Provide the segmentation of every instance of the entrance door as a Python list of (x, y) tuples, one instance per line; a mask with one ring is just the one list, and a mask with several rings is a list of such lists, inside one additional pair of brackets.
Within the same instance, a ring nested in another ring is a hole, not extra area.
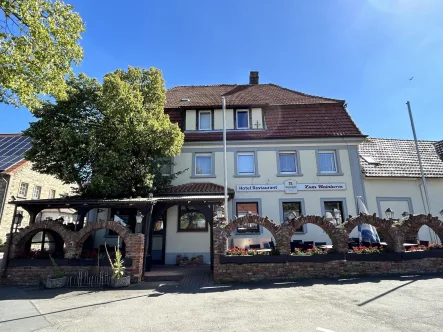
[(155, 221), (153, 227), (151, 246), (152, 264), (165, 264), (165, 259), (166, 225), (166, 215), (163, 215)]

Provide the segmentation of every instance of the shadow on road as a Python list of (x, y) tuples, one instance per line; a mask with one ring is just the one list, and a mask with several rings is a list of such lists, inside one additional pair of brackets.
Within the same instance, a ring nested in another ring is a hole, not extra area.
[[(336, 279), (301, 280), (297, 281), (287, 281), (239, 284), (217, 284), (207, 287), (184, 287), (179, 285), (160, 283), (162, 282), (144, 282), (130, 286), (123, 291), (146, 291), (150, 293), (134, 296), (130, 296), (123, 298), (59, 310), (51, 312), (6, 320), (1, 320), (0, 324), (14, 321), (18, 321), (35, 317), (44, 316), (90, 307), (108, 304), (142, 298), (154, 298), (169, 294), (193, 294), (216, 293), (237, 290), (277, 289), (299, 287), (309, 287), (315, 285), (342, 285), (372, 283), (377, 283), (385, 280), (410, 281), (381, 294), (359, 304), (356, 306), (363, 306), (401, 288), (409, 285), (419, 280), (441, 279), (442, 274), (428, 274), (426, 275), (412, 275), (400, 276)], [(0, 287), (0, 306), (2, 301), (11, 300), (23, 300), (50, 299), (60, 296), (67, 295), (71, 292), (85, 289), (72, 289), (67, 288), (46, 290), (42, 289), (18, 287)], [(94, 293), (115, 292), (115, 290), (109, 289), (96, 289), (84, 292), (78, 296)]]

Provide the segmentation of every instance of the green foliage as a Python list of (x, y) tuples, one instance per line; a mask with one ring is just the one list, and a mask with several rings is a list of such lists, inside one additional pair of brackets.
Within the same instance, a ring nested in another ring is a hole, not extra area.
[(160, 70), (152, 68), (148, 70), (130, 67), (128, 71), (118, 70), (105, 76), (101, 86), (96, 80), (81, 74), (68, 80), (67, 100), (57, 100), (55, 104), (47, 103), (33, 113), (39, 120), (31, 124), (25, 134), (33, 139), (33, 147), (26, 153), (26, 158), (32, 161), (34, 169), (40, 172), (53, 175), (67, 183), (76, 183), (80, 194), (86, 197), (115, 197), (144, 196), (168, 185), (177, 174), (163, 174), (162, 169), (166, 166), (171, 166), (171, 157), (179, 154), (183, 141), (183, 135), (177, 124), (171, 123), (168, 116), (164, 114), (165, 92), (164, 81)]
[(123, 277), (125, 273), (125, 270), (124, 261), (122, 257), (121, 251), (119, 249), (119, 236), (118, 239), (118, 243), (116, 247), (115, 248), (115, 256), (114, 263), (112, 260), (107, 249), (106, 243), (105, 242), (105, 247), (106, 253), (110, 263), (113, 273), (113, 274), (112, 278), (119, 279)]
[(78, 13), (73, 12), (73, 7), (58, 0), (0, 0), (0, 102), (17, 106), (22, 105), (30, 109), (34, 109), (41, 106), (42, 95), (48, 95), (61, 99), (66, 97), (66, 88), (65, 75), (72, 73), (72, 64), (79, 64), (83, 57), (83, 50), (78, 43), (84, 28), (84, 24)]
[(60, 278), (64, 277), (64, 274), (60, 269), (51, 255), (49, 255), (49, 257), (51, 261), (53, 267), (52, 268), (52, 278)]

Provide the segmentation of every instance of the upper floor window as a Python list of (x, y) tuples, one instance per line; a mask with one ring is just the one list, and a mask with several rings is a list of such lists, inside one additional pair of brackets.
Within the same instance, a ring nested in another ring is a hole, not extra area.
[(318, 154), (318, 161), (319, 173), (325, 174), (332, 173), (338, 173), (336, 156), (336, 152), (334, 151), (319, 151)]
[(213, 162), (212, 157), (212, 153), (196, 153), (195, 156), (195, 165), (194, 174), (195, 176), (199, 176), (212, 175), (212, 164)]
[(199, 111), (199, 130), (211, 130), (212, 128), (212, 120), (211, 111)]
[(236, 128), (239, 129), (248, 129), (250, 128), (249, 121), (249, 110), (236, 110)]
[(41, 191), (41, 186), (35, 186), (34, 189), (32, 198), (35, 199), (40, 199)]
[(54, 199), (55, 197), (56, 191), (54, 190), (50, 190), (49, 195), (49, 199)]
[(279, 152), (279, 172), (282, 174), (290, 174), (297, 173), (297, 161), (296, 159), (297, 157), (295, 152)]
[(27, 193), (29, 185), (30, 184), (22, 182), (20, 185), (20, 187), (18, 195), (20, 197), (26, 197), (27, 195)]
[(255, 174), (256, 171), (255, 166), (255, 153), (253, 152), (239, 152), (237, 155), (237, 171), (238, 175), (248, 175)]

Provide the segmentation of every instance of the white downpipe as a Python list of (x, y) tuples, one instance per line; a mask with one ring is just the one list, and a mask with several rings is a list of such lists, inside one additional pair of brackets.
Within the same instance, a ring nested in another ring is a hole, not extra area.
[(222, 97), (223, 120), (223, 154), (224, 176), (224, 213), (226, 222), (230, 221), (229, 220), (228, 205), (228, 189), (227, 168), (227, 148), (226, 127), (226, 104), (225, 97)]

